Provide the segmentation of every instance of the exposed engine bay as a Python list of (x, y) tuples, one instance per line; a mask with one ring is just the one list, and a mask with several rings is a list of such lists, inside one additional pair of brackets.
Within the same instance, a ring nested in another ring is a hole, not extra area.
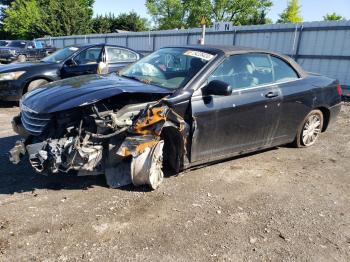
[(178, 172), (183, 164), (183, 158), (186, 154), (186, 141), (189, 131), (188, 124), (167, 103), (166, 99), (159, 100), (158, 102), (132, 101), (124, 99), (122, 104), (112, 101), (104, 101), (44, 116), (28, 111), (23, 105), (21, 115), (13, 120), (14, 130), (26, 139), (17, 142), (15, 146), (10, 152), (10, 159), (14, 164), (18, 164), (22, 156), (27, 154), (31, 165), (37, 173), (46, 175), (51, 174), (75, 172), (81, 176), (105, 174), (108, 185), (113, 188), (124, 186), (132, 183), (137, 186), (148, 185), (155, 190), (162, 182), (164, 175), (163, 161), (167, 163), (168, 167)]

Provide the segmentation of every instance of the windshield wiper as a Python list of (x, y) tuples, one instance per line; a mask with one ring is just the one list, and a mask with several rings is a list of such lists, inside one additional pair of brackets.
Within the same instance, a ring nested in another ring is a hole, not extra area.
[(141, 81), (140, 79), (135, 76), (130, 76), (119, 74), (118, 73), (119, 76), (134, 80)]
[(142, 79), (135, 76), (130, 76), (118, 74), (119, 76), (134, 80), (135, 80), (148, 85), (154, 85), (160, 87), (167, 88), (151, 80), (146, 79)]
[(119, 75), (119, 76), (134, 80), (147, 84), (151, 84), (151, 81), (150, 81), (143, 79), (139, 78), (135, 76)]

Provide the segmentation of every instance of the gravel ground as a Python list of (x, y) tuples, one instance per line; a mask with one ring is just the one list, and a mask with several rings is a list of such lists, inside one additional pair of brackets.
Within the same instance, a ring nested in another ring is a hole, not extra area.
[(234, 159), (199, 169), (188, 171), (175, 177), (167, 178), (159, 190), (150, 192), (145, 188), (126, 187), (118, 190), (108, 188), (103, 177), (87, 178), (61, 175), (49, 177), (35, 175), (26, 163), (14, 166), (8, 162), (6, 153), (17, 139), (10, 126), (10, 119), (18, 112), (18, 108), (10, 104), (0, 106), (0, 261), (234, 261), (350, 261), (350, 106), (345, 105), (335, 126), (325, 133), (314, 147), (306, 149), (296, 149), (286, 146)]

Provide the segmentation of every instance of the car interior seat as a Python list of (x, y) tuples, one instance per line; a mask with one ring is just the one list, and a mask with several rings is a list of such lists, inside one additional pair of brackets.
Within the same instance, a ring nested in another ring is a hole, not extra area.
[(184, 84), (185, 84), (197, 74), (205, 64), (206, 63), (201, 60), (203, 59), (197, 58), (192, 58), (190, 62), (190, 66), (188, 72), (188, 73), (185, 77), (184, 75), (184, 80), (183, 80), (181, 85)]
[(239, 88), (253, 86), (258, 85), (259, 83), (258, 79), (254, 76), (254, 68), (253, 66), (247, 58), (239, 55), (238, 55), (232, 58), (231, 60), (231, 64), (234, 71), (233, 76), (234, 88)]

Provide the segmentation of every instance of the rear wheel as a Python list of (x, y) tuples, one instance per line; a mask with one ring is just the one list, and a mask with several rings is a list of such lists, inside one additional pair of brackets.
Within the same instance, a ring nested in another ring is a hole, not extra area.
[(35, 80), (29, 83), (31, 84), (28, 85), (27, 92), (29, 92), (36, 88), (48, 83), (48, 81), (44, 79), (37, 79), (39, 80)]
[(299, 148), (304, 147), (309, 147), (313, 145), (317, 140), (319, 136), (322, 131), (324, 120), (323, 113), (319, 110), (312, 110), (305, 118), (298, 130), (296, 138), (294, 142), (294, 145)]
[(17, 59), (18, 62), (25, 62), (26, 60), (26, 56), (24, 55), (19, 55)]

